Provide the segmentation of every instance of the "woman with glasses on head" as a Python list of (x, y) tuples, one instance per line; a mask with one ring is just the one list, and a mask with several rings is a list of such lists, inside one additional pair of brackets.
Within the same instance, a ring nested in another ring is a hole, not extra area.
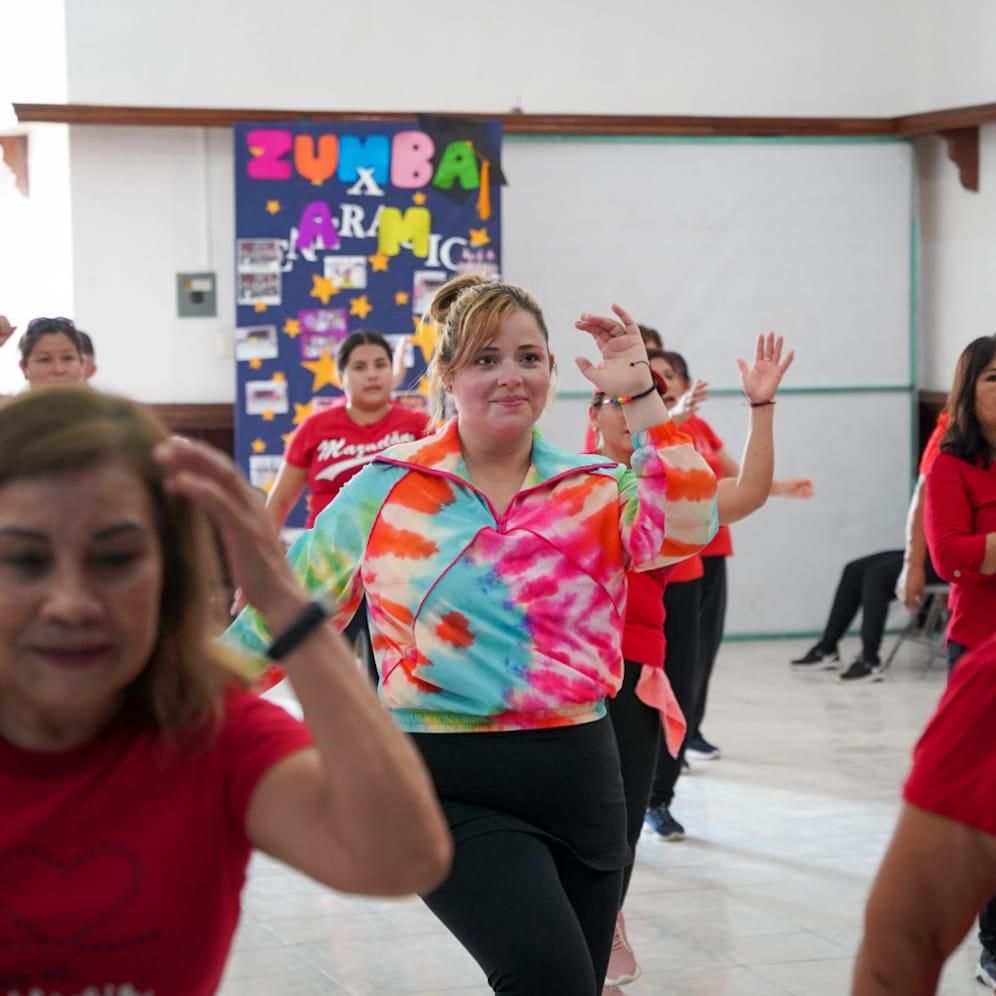
[(70, 319), (59, 317), (40, 317), (32, 320), (28, 325), (18, 344), (21, 355), (20, 367), (30, 388), (60, 384), (82, 383), (85, 379), (82, 342), (79, 331)]
[[(623, 639), (624, 677), (621, 689), (607, 703), (619, 751), (627, 813), (627, 840), (634, 854), (649, 801), (656, 766), (660, 765), (661, 778), (677, 778), (685, 726), (683, 714), (690, 711), (694, 654), (688, 653), (688, 641), (697, 634), (698, 620), (695, 606), (702, 570), (695, 557), (671, 567), (649, 572), (629, 572)], [(718, 517), (721, 525), (740, 521), (762, 506), (770, 493), (773, 469), (773, 399), (782, 378), (794, 358), (791, 352), (782, 360), (783, 340), (771, 334), (759, 338), (752, 368), (739, 360), (743, 389), (751, 408), (748, 437), (739, 474), (717, 482)], [(599, 442), (597, 452), (627, 467), (634, 453), (631, 435), (619, 406), (599, 390), (592, 399), (588, 417)], [(622, 909), (633, 868), (633, 858), (624, 869), (621, 900), (605, 986), (620, 986), (638, 977), (640, 970), (625, 933)], [(654, 829), (673, 840), (684, 831), (672, 817), (670, 826), (659, 820)], [(667, 406), (673, 408), (676, 400), (665, 381), (655, 373), (655, 383)], [(657, 760), (662, 725), (668, 756)]]

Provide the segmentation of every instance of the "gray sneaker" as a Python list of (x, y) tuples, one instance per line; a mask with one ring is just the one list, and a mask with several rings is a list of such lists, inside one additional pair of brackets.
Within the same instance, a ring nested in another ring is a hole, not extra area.
[(983, 946), (980, 956), (976, 971), (975, 977), (978, 982), (986, 986), (992, 991), (996, 991), (996, 955)]

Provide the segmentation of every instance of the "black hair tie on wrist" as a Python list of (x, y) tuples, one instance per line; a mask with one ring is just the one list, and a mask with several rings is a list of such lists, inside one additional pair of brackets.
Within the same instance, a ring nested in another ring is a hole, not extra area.
[(775, 400), (766, 400), (768, 401), (754, 402), (749, 400), (749, 406), (752, 408), (756, 408), (768, 406), (773, 406), (776, 404)]
[(281, 660), (294, 650), (319, 626), (328, 618), (328, 611), (319, 603), (313, 600), (288, 627), (273, 640), (266, 652), (268, 658), (275, 661)]

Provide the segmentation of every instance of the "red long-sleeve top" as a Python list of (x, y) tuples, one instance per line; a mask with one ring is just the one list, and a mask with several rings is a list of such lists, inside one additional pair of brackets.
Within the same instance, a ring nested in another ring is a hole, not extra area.
[(926, 476), (925, 530), (932, 561), (939, 575), (952, 585), (951, 612), (947, 637), (969, 648), (976, 647), (996, 632), (996, 575), (982, 575), (987, 533), (996, 532), (996, 461), (987, 468), (973, 464), (947, 453), (940, 453)]

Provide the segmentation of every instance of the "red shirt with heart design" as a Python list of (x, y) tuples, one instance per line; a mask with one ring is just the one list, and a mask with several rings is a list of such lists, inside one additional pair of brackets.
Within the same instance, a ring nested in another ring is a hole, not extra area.
[(208, 996), (218, 988), (239, 914), (239, 899), (251, 850), (245, 827), (246, 811), (258, 780), (278, 761), (312, 743), (308, 729), (278, 706), (240, 690), (229, 695), (223, 720), (213, 735), (205, 732), (170, 746), (153, 732), (120, 717), (90, 743), (59, 754), (26, 751), (0, 739), (0, 996)]

